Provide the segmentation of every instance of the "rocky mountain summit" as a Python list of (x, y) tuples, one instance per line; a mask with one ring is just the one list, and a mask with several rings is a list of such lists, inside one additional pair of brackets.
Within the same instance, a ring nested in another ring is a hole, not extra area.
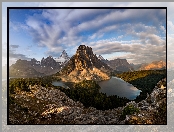
[(100, 55), (98, 57), (101, 61), (105, 63), (114, 70), (119, 71), (125, 72), (129, 71), (133, 71), (134, 69), (127, 61), (126, 59), (122, 59), (118, 58), (113, 60), (109, 60), (105, 59)]
[(142, 65), (139, 70), (152, 70), (165, 69), (166, 67), (166, 62), (162, 61), (154, 61), (151, 63)]
[(59, 70), (60, 70), (60, 64), (55, 61), (52, 56), (48, 56), (47, 58), (42, 58), (40, 65), (37, 65), (33, 67), (37, 70), (35, 71), (37, 71), (41, 73), (44, 73), (46, 75), (51, 75), (55, 73)]
[(96, 108), (92, 107), (85, 108), (82, 103), (74, 101), (68, 97), (62, 92), (58, 89), (51, 87), (46, 88), (38, 85), (30, 86), (30, 92), (21, 91), (17, 89), (16, 94), (12, 95), (16, 102), (10, 104), (9, 119), (10, 124), (166, 124), (166, 87), (161, 84), (167, 79), (163, 79), (163, 80), (159, 82), (152, 92), (151, 94), (147, 95), (147, 98), (137, 103), (134, 101), (127, 103), (124, 107), (120, 107), (112, 109), (101, 111), (103, 110), (97, 110)]
[(63, 81), (76, 82), (78, 82), (86, 79), (87, 80), (97, 80), (97, 81), (101, 80), (105, 80), (110, 78), (109, 75), (112, 70), (108, 65), (103, 62), (99, 60), (95, 54), (93, 54), (92, 48), (84, 45), (80, 45), (77, 50), (75, 55), (71, 57), (71, 58), (67, 63), (64, 68), (60, 71), (60, 74), (63, 76), (61, 77)]
[(63, 51), (60, 55), (60, 57), (56, 58), (55, 57), (55, 61), (59, 63), (61, 65), (65, 65), (70, 59), (70, 58), (64, 49)]
[(41, 66), (43, 66), (48, 67), (48, 66), (52, 67), (53, 66), (54, 67), (58, 65), (55, 60), (54, 60), (52, 56), (50, 56), (46, 58), (43, 57), (41, 61)]

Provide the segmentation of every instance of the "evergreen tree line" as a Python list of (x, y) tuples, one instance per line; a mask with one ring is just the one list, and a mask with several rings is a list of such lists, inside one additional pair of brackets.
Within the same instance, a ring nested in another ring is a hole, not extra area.
[[(81, 82), (77, 83), (75, 83), (71, 89), (66, 89), (62, 87), (52, 85), (52, 81), (59, 80), (61, 79), (56, 77), (50, 76), (45, 76), (47, 77), (33, 78), (26, 78), (10, 79), (9, 84), (9, 88), (10, 94), (14, 94), (17, 87), (25, 91), (30, 91), (29, 86), (30, 85), (40, 85), (44, 87), (54, 87), (59, 89), (63, 92), (69, 97), (75, 101), (80, 101), (86, 107), (95, 107), (96, 109), (105, 110), (125, 106), (127, 102), (131, 101), (130, 100), (124, 97), (120, 97), (116, 95), (108, 96), (104, 93), (100, 93), (99, 90), (100, 90), (100, 86), (94, 81), (90, 80), (85, 80)], [(148, 93), (150, 94), (158, 82), (162, 79), (166, 77), (166, 71), (164, 70), (151, 71), (153, 70), (149, 71), (143, 71), (125, 72), (121, 74), (117, 74), (116, 76), (119, 77), (128, 82), (142, 91), (140, 95), (135, 99), (136, 103), (146, 98)], [(164, 86), (167, 84), (163, 84)]]
[(71, 89), (67, 89), (60, 87), (56, 86), (56, 88), (58, 88), (63, 92), (69, 97), (75, 101), (79, 101), (86, 107), (95, 107), (97, 109), (102, 110), (106, 110), (115, 108), (125, 106), (127, 102), (131, 101), (130, 100), (124, 97), (120, 97), (116, 95), (108, 96), (104, 93), (100, 93), (99, 91), (100, 87), (95, 81), (88, 80), (84, 80), (84, 81), (77, 83)]
[(51, 87), (52, 85), (52, 81), (59, 81), (60, 79), (61, 78), (57, 78), (52, 76), (45, 76), (43, 77), (27, 78), (13, 78), (9, 79), (9, 90), (10, 94), (14, 94), (15, 93), (15, 89), (18, 88), (24, 91), (25, 91), (29, 92), (30, 90), (29, 86), (40, 85), (44, 87)]

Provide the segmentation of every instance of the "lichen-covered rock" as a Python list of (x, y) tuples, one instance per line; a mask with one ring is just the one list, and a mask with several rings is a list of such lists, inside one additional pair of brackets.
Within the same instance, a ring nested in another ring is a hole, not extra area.
[[(166, 114), (166, 104), (167, 106), (166, 99), (166, 89), (165, 87), (161, 88), (161, 85), (158, 85), (158, 89), (156, 86), (150, 95), (147, 95), (147, 98), (138, 103), (138, 109), (140, 110), (139, 112), (132, 115), (127, 115), (127, 118), (123, 121), (126, 124), (164, 124), (168, 123), (166, 121), (167, 112)], [(127, 105), (134, 104), (129, 102)], [(166, 81), (166, 79), (163, 79), (163, 81)], [(161, 80), (160, 82), (157, 84), (160, 84)], [(137, 106), (137, 105), (135, 105), (133, 106)]]
[[(15, 95), (12, 97), (15, 99), (15, 103), (11, 103), (9, 107), (9, 120), (10, 124), (166, 124), (166, 115), (167, 117), (166, 108), (166, 88), (155, 88), (149, 96), (144, 100), (138, 103), (134, 101), (128, 102), (125, 107), (120, 107), (103, 111), (97, 109), (93, 107), (85, 108), (82, 103), (74, 101), (68, 97), (64, 93), (57, 89), (50, 87), (46, 88), (38, 85), (34, 85), (36, 86), (31, 86), (31, 91), (29, 92), (17, 90)], [(153, 97), (154, 102), (150, 102), (147, 100), (152, 100)]]

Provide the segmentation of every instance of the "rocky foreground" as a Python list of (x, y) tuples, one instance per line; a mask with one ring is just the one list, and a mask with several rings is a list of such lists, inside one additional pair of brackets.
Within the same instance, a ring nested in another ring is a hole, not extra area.
[[(165, 109), (166, 105), (166, 88), (158, 84), (150, 95), (147, 95), (146, 99), (138, 103), (132, 101), (126, 104), (126, 106), (103, 111), (92, 107), (85, 108), (82, 103), (74, 101), (68, 97), (64, 93), (57, 89), (51, 87), (47, 88), (40, 86), (35, 85), (35, 86), (30, 87), (31, 91), (27, 92), (16, 90), (16, 94), (12, 96), (13, 101), (10, 101), (9, 110), (9, 123), (12, 124), (166, 124), (166, 113)], [(162, 115), (165, 118), (161, 118), (161, 113)]]

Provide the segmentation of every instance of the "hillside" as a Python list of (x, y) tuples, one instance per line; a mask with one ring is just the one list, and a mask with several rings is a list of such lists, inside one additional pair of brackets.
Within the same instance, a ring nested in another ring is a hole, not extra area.
[[(70, 98), (64, 93), (60, 91), (59, 87), (44, 87), (40, 85), (31, 85), (25, 90), (21, 84), (21, 87), (15, 87), (9, 96), (9, 123), (12, 124), (46, 124), (44, 125), (51, 124), (91, 124), (126, 124), (166, 124), (166, 88), (160, 86), (162, 85), (157, 85), (153, 90), (146, 98), (146, 99), (136, 103), (133, 101), (126, 103), (125, 106), (106, 110), (98, 110), (93, 107), (85, 107), (80, 101), (75, 101)], [(105, 102), (106, 100), (102, 100)], [(25, 79), (22, 80), (25, 81)]]

